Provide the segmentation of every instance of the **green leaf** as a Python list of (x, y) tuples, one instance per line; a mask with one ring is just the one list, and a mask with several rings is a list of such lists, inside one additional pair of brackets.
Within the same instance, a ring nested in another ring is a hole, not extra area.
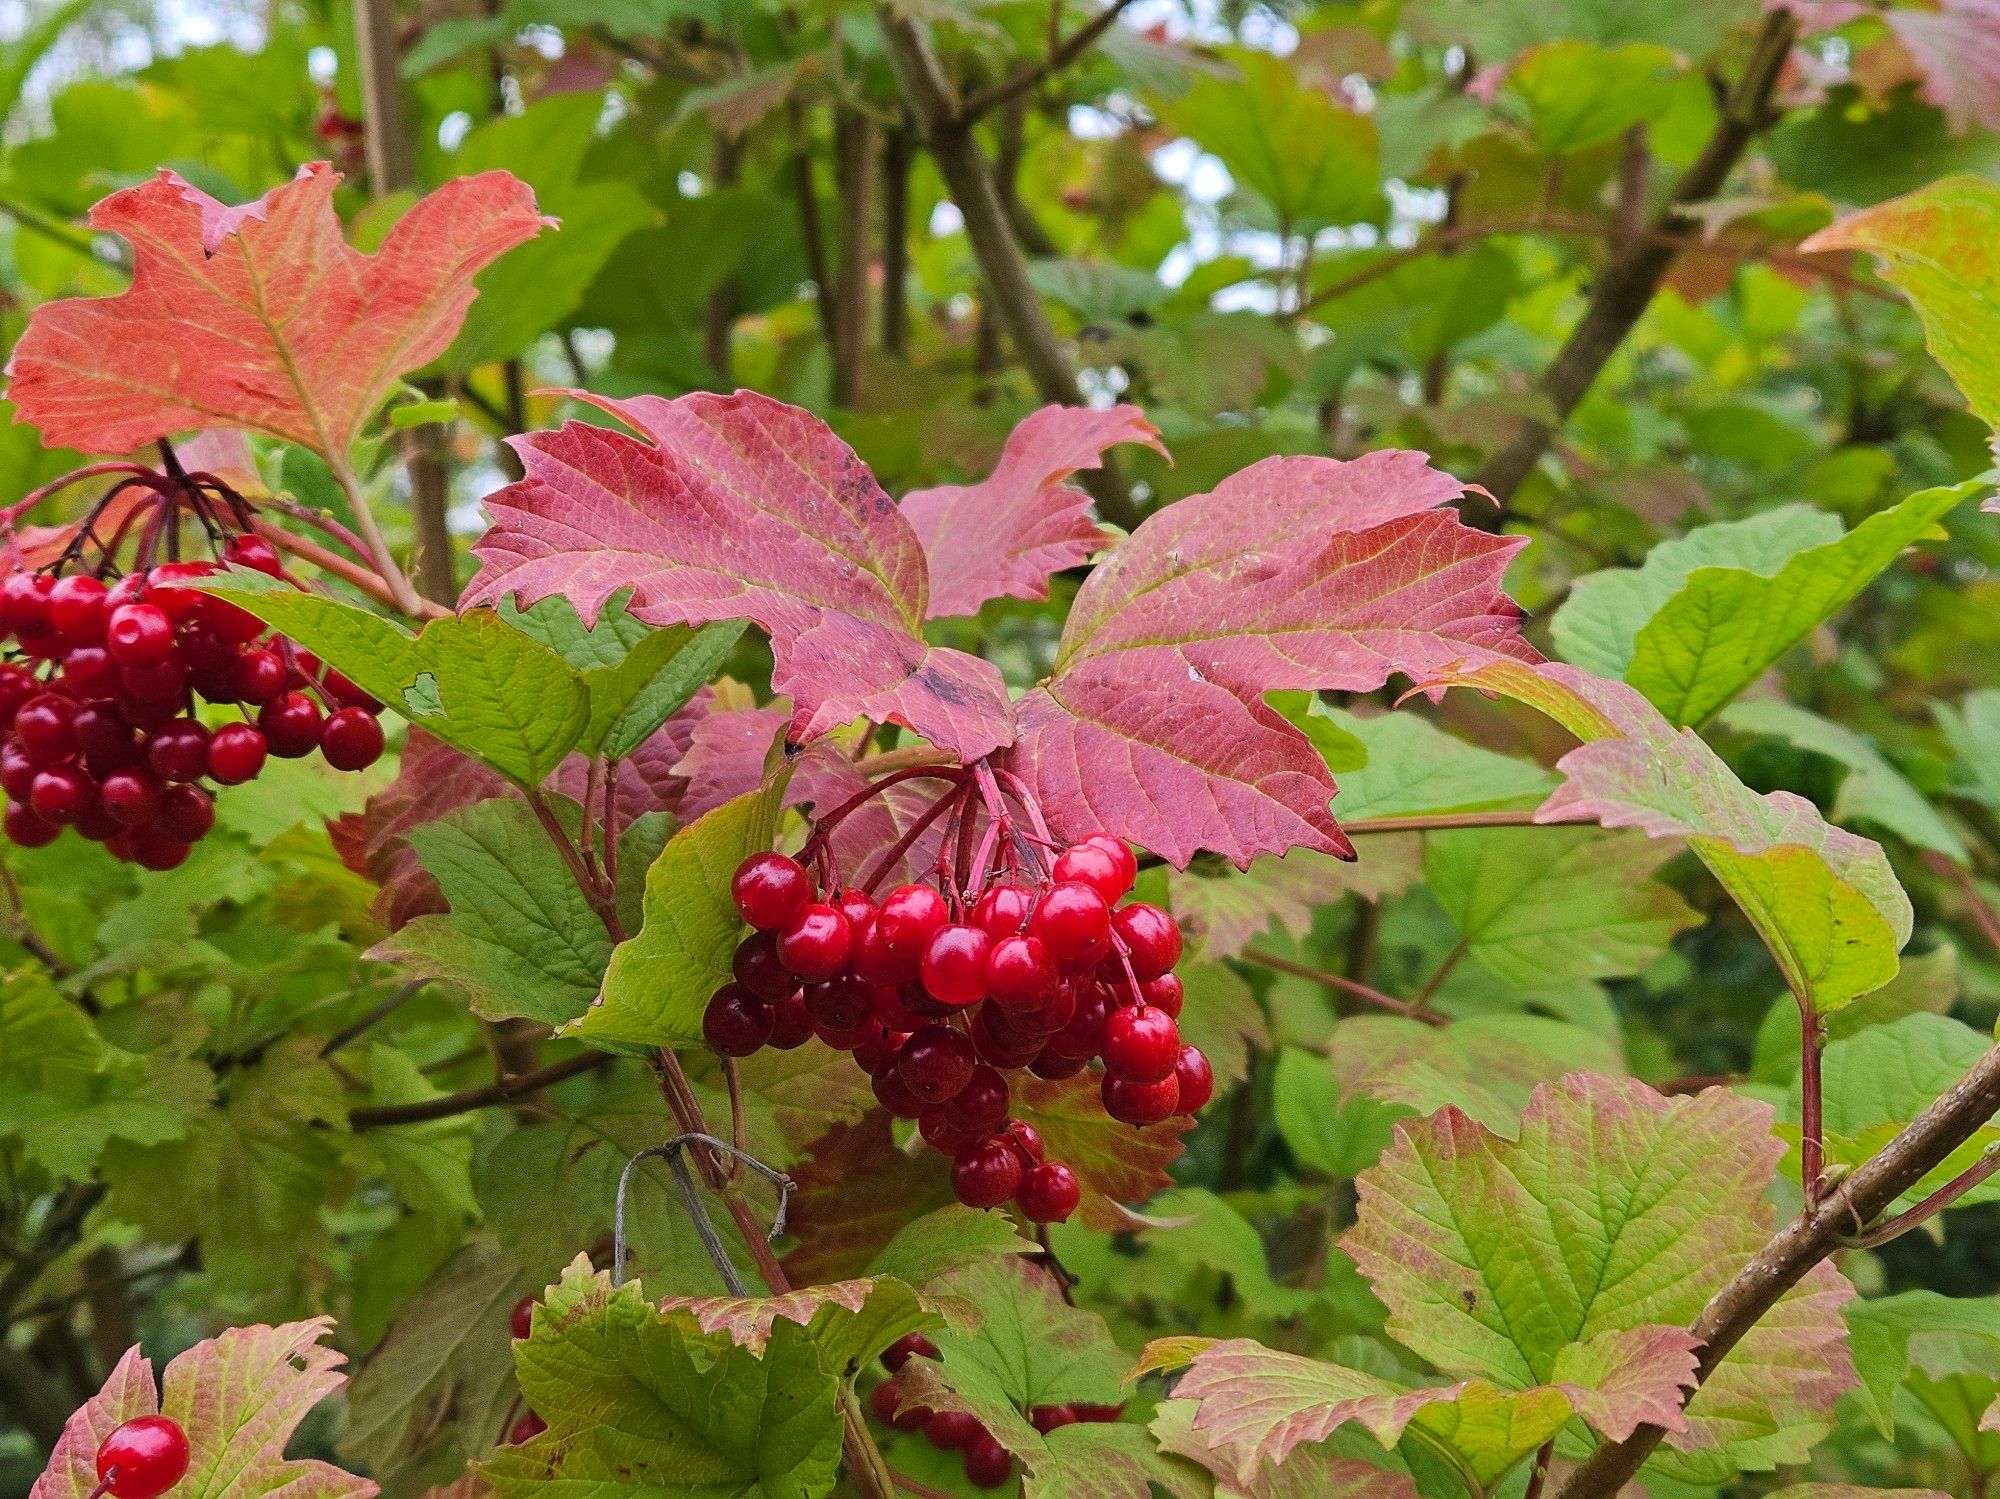
[(805, 1288), (767, 1297), (736, 1296), (668, 1298), (659, 1304), (664, 1310), (688, 1310), (704, 1333), (724, 1332), (737, 1346), (762, 1354), (768, 1347), (774, 1330), (781, 1321), (801, 1327), (828, 1369), (849, 1374), (868, 1365), (905, 1334), (942, 1326), (940, 1315), (908, 1283), (888, 1277), (872, 1277)]
[[(477, 1213), (470, 1173), (478, 1116), (469, 1113), (417, 1123), (376, 1128), (358, 1137), (381, 1162), (400, 1199), (413, 1208), (435, 1212), (457, 1223)], [(412, 1104), (444, 1096), (444, 1090), (435, 1087), (421, 1073), (414, 1058), (393, 1046), (378, 1044), (369, 1049), (371, 1102), (377, 1105)]]
[(1799, 248), (1812, 253), (1845, 249), (1870, 251), (1884, 260), (1883, 274), (1909, 294), (1922, 320), (1930, 352), (1958, 384), (1972, 410), (1991, 426), (2000, 427), (2000, 271), (1991, 249), (2000, 238), (2000, 184), (1970, 176), (1953, 176), (1839, 221), (1809, 238)]
[(1924, 1288), (1851, 1303), (1846, 1311), (1855, 1363), (1861, 1382), (1855, 1393), (1878, 1431), (1886, 1438), (1895, 1434), (1895, 1395), (1911, 1369), (1911, 1339), (1929, 1334), (1986, 1339), (2000, 1353), (2000, 1297), (1954, 1298)]
[(1536, 987), (1567, 980), (1605, 978), (1640, 973), (1662, 953), (1675, 934), (1700, 920), (1673, 890), (1649, 878), (1673, 851), (1648, 847), (1643, 839), (1555, 829), (1490, 828), (1457, 830), (1427, 836), (1426, 871), (1432, 894), (1458, 926), (1469, 954), (1492, 976), (1517, 987)]
[(517, 797), (498, 797), (474, 803), (412, 829), (407, 839), (426, 871), (437, 880), (451, 910), (412, 921), (376, 949), (376, 956), (401, 958), (419, 972), (465, 989), (476, 1011), (490, 1020), (524, 1016), (554, 1028), (577, 1020), (598, 996), (614, 948), (608, 932), (530, 808)]
[(1239, 1488), (1233, 1481), (1234, 1466), (1210, 1446), (1204, 1433), (1195, 1431), (1192, 1424), (1197, 1408), (1192, 1401), (1166, 1400), (1157, 1406), (1150, 1426), (1163, 1451), (1178, 1454), (1202, 1465), (1216, 1479), (1215, 1499), (1422, 1499), (1409, 1477), (1356, 1457), (1335, 1455), (1325, 1446), (1293, 1449), (1282, 1466), (1263, 1473), (1252, 1489)]
[(894, 1277), (922, 1289), (984, 1260), (1034, 1252), (1036, 1246), (1019, 1235), (1010, 1217), (953, 1203), (907, 1222), (868, 1264), (868, 1275)]
[(1508, 76), (1502, 97), (1521, 108), (1528, 130), (1541, 150), (1551, 156), (1567, 155), (1612, 141), (1634, 124), (1667, 111), (1683, 78), (1681, 62), (1668, 47), (1637, 42), (1611, 48), (1573, 40), (1550, 43), (1533, 49), (1518, 60)]
[(1350, 1096), (1343, 1091), (1327, 1059), (1288, 1045), (1278, 1055), (1273, 1081), (1273, 1123), (1299, 1163), (1331, 1177), (1351, 1177), (1377, 1160), (1388, 1143), (1393, 1122), (1408, 1111), (1366, 1096)]
[(547, 1294), (530, 1339), (515, 1350), (523, 1398), (548, 1424), (548, 1430), (525, 1445), (502, 1449), (477, 1470), (500, 1499), (544, 1499), (555, 1487), (610, 1499), (651, 1494), (701, 1496), (754, 1495), (777, 1499), (823, 1494), (833, 1486), (841, 1450), (837, 1371), (827, 1366), (803, 1328), (780, 1319), (761, 1355), (736, 1345), (726, 1333), (702, 1333), (690, 1312), (654, 1307), (636, 1282), (618, 1288), (581, 1258)]
[(1441, 40), (1467, 43), (1484, 67), (1504, 63), (1536, 44), (1570, 37), (1608, 47), (1631, 43), (1654, 43), (1697, 60), (1704, 59), (1733, 28), (1757, 14), (1754, 0), (1695, 0), (1687, 5), (1663, 6), (1626, 0), (1558, 0), (1535, 6), (1496, 4), (1489, 0), (1421, 0), (1410, 8), (1409, 20), (1417, 33)]
[(1798, 553), (1770, 578), (1739, 568), (1703, 567), (1690, 573), (1684, 586), (1638, 631), (1626, 678), (1677, 724), (1701, 724), (1729, 702), (1812, 629), (1857, 596), (1908, 545), (1931, 532), (1943, 515), (1987, 486), (1974, 482), (1920, 491), (1889, 510), (1870, 517), (1839, 540)]
[(1987, 689), (1967, 694), (1956, 708), (1947, 703), (1934, 703), (1931, 709), (1952, 751), (1955, 789), (1989, 807), (2000, 809), (2000, 689)]
[(1343, 822), (1382, 817), (1458, 813), (1528, 805), (1542, 799), (1556, 785), (1556, 777), (1533, 761), (1500, 754), (1442, 731), (1416, 712), (1400, 711), (1362, 717), (1313, 699), (1308, 720), (1322, 719), (1363, 745), (1366, 763), (1339, 775), (1334, 811)]
[(749, 853), (772, 847), (786, 776), (780, 775), (761, 788), (719, 806), (677, 832), (647, 874), (643, 928), (612, 953), (601, 996), (564, 1028), (566, 1034), (643, 1046), (687, 1047), (700, 1041), (702, 1013), (711, 994), (731, 977), (732, 954), (745, 929), (729, 891), (734, 870)]
[(388, 413), (390, 425), (400, 431), (426, 425), (455, 422), (460, 414), (457, 402), (447, 399), (424, 399), (392, 407)]
[(579, 748), (617, 760), (627, 758), (707, 683), (739, 640), (745, 627), (739, 620), (699, 627), (677, 626), (650, 631), (619, 663), (585, 671), (583, 679), (589, 695), (590, 717)]
[(1504, 1014), (1469, 1017), (1441, 1027), (1393, 1015), (1361, 1015), (1340, 1021), (1329, 1048), (1333, 1073), (1344, 1096), (1362, 1095), (1424, 1116), (1453, 1105), (1489, 1128), (1504, 1132), (1514, 1129), (1535, 1088), (1575, 1070), (1622, 1074), (1625, 1062), (1618, 1046), (1579, 1026), (1536, 1015)]
[(1383, 211), (1375, 127), (1366, 117), (1338, 107), (1326, 94), (1301, 82), (1288, 61), (1260, 52), (1234, 48), (1225, 55), (1242, 76), (1234, 81), (1204, 77), (1176, 101), (1162, 106), (1164, 122), (1222, 160), (1238, 186), (1257, 194), (1277, 222), (1296, 232), (1378, 218)]
[(485, 608), (431, 622), (414, 638), (399, 625), (366, 610), (302, 591), (259, 573), (233, 568), (227, 575), (201, 580), (200, 591), (226, 598), (314, 652), (374, 696), (404, 712), (412, 722), (527, 787), (536, 787), (574, 749), (589, 723), (588, 691), (577, 673), (554, 652)]

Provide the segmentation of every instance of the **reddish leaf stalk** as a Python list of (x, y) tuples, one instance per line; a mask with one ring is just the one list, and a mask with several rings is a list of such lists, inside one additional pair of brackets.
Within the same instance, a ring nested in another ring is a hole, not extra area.
[(2000, 1147), (1989, 1147), (1976, 1163), (1910, 1208), (1863, 1233), (1848, 1237), (1842, 1242), (1851, 1247), (1872, 1249), (1888, 1242), (1920, 1226), (1992, 1176), (2000, 1167)]
[(953, 804), (953, 799), (947, 796), (941, 798), (916, 819), (911, 825), (879, 859), (874, 867), (857, 887), (863, 894), (870, 894), (905, 855), (926, 830), (949, 811)]
[(1802, 1031), (1801, 1068), (1801, 1180), (1807, 1203), (1818, 1203), (1823, 1193), (1824, 1155), (1822, 1056), (1825, 1038), (1824, 1025), (1806, 996), (1798, 994)]

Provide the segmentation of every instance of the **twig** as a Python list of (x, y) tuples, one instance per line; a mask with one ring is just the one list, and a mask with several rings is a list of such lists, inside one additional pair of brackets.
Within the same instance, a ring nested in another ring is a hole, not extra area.
[(1560, 825), (1536, 823), (1534, 809), (1501, 811), (1381, 817), (1342, 822), (1341, 829), (1351, 837), (1385, 833), (1493, 827), (1551, 826)]
[(732, 1296), (745, 1296), (746, 1288), (716, 1233), (684, 1158), (688, 1146), (698, 1142), (711, 1150), (723, 1152), (772, 1181), (778, 1192), (778, 1204), (768, 1239), (780, 1238), (795, 1184), (789, 1176), (769, 1166), (736, 1145), (701, 1132), (686, 1132), (632, 1156), (623, 1167), (617, 1186), (614, 1209), (612, 1285), (624, 1284), (627, 1253), (625, 1214), (629, 1180), (634, 1169), (647, 1158), (665, 1158), (685, 1208), (713, 1264)]
[(1238, 956), (1243, 960), (1316, 983), (1395, 1014), (1436, 1026), (1449, 1024), (1445, 1017), (1432, 1013), (1352, 979), (1248, 947)]
[(341, 1050), (426, 988), (428, 979), (419, 978), (405, 983), (364, 1014), (332, 1035), (323, 1045), (320, 1052), (322, 1058), (329, 1057)]
[(348, 1113), (350, 1129), (363, 1129), (417, 1123), (465, 1113), (506, 1102), (608, 1064), (613, 1058), (607, 1053), (588, 1051), (530, 1072), (515, 1074), (480, 1088), (406, 1104), (357, 1108)]
[(2000, 1145), (1987, 1147), (1976, 1163), (1905, 1211), (1862, 1233), (1846, 1237), (1842, 1242), (1849, 1247), (1875, 1248), (1907, 1233), (1957, 1201), (2000, 1169)]
[[(260, 519), (254, 525), (255, 531), (281, 550), (349, 583), (388, 607), (400, 609), (395, 593), (383, 578), (371, 570), (270, 522)], [(450, 610), (427, 600), (418, 600), (415, 617), (426, 621), (450, 616)]]
[(1056, 11), (1051, 14), (1051, 46), (1046, 56), (1037, 62), (1016, 71), (1003, 81), (968, 95), (959, 107), (955, 123), (968, 126), (993, 108), (1031, 90), (1044, 80), (1068, 67), (1105, 34), (1132, 0), (1114, 0), (1066, 39), (1056, 40), (1053, 34), (1057, 21)]
[(424, 618), (426, 601), (418, 595), (397, 563), (376, 521), (358, 478), (345, 454), (330, 450), (324, 456), (333, 475), (347, 497), (368, 556), (389, 592), (392, 601), (401, 612), (413, 618)]

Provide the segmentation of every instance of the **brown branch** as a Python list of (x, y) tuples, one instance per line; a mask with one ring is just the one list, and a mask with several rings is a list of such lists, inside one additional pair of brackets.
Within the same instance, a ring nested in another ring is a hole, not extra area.
[(908, 277), (909, 181), (912, 153), (910, 137), (905, 129), (897, 128), (885, 133), (881, 161), (883, 297), (880, 312), (880, 340), (883, 351), (900, 356), (907, 351), (909, 323)]
[(994, 107), (1026, 93), (1048, 78), (1068, 67), (1105, 34), (1132, 0), (1113, 0), (1068, 38), (1052, 44), (1047, 55), (1037, 62), (1017, 70), (1005, 80), (967, 96), (957, 110), (956, 123), (969, 126)]
[(349, 1127), (355, 1130), (415, 1123), (449, 1117), (508, 1102), (609, 1063), (613, 1058), (607, 1053), (587, 1051), (529, 1072), (514, 1074), (483, 1087), (412, 1103), (358, 1108), (349, 1112)]
[(1238, 954), (1242, 960), (1310, 981), (1394, 1014), (1436, 1026), (1449, 1024), (1445, 1017), (1427, 1011), (1414, 1004), (1396, 998), (1350, 978), (1250, 948)]
[(839, 272), (833, 292), (833, 404), (851, 409), (857, 400), (866, 345), (876, 153), (876, 133), (872, 119), (858, 112), (842, 110), (836, 115), (835, 136), (840, 208)]
[(1445, 830), (1484, 827), (1555, 826), (1536, 822), (1534, 809), (1447, 814), (1432, 814), (1358, 819), (1341, 823), (1341, 829), (1351, 837), (1396, 832)]
[[(1067, 405), (1085, 404), (1080, 387), (1043, 306), (1027, 278), (1025, 259), (1009, 222), (989, 159), (966, 123), (954, 89), (920, 28), (911, 19), (886, 4), (876, 11), (897, 74), (931, 154), (959, 211), (988, 291), (988, 303), (998, 315), (1042, 400)], [(1080, 475), (1104, 519), (1129, 530), (1140, 516), (1108, 453), (1101, 468)]]
[[(1882, 1150), (1784, 1227), (1714, 1295), (1690, 1329), (1703, 1345), (1697, 1361), (1696, 1383), (1704, 1382), (1747, 1332), (1796, 1284), (1860, 1225), (1868, 1224), (2000, 1112), (2000, 1047), (1995, 1048)], [(1602, 1445), (1563, 1485), (1556, 1499), (1612, 1499), (1634, 1475), (1665, 1434), (1659, 1426), (1643, 1425), (1624, 1441)]]
[[(732, 382), (732, 332), (739, 302), (737, 278), (733, 273), (721, 281), (710, 293), (705, 306), (703, 340), (705, 360), (723, 389), (728, 389)], [(725, 130), (717, 129), (711, 149), (711, 185), (718, 190), (731, 187), (739, 181), (743, 148), (740, 138)]]
[(1771, 97), (1797, 31), (1797, 19), (1782, 7), (1768, 12), (1742, 76), (1723, 105), (1717, 126), (1697, 160), (1688, 168), (1642, 242), (1612, 259), (1596, 283), (1584, 315), (1540, 381), (1540, 389), (1555, 411), (1555, 422), (1529, 421), (1513, 442), (1489, 459), (1476, 479), (1504, 505), (1551, 445), (1561, 424), (1567, 420), (1655, 296), (1678, 252), (1678, 245), (1659, 242), (1654, 234), (1671, 233), (1682, 220), (1683, 207), (1714, 197), (1754, 137), (1771, 121)]
[(808, 271), (816, 290), (815, 308), (821, 327), (822, 336), (830, 352), (837, 346), (839, 338), (832, 272), (827, 256), (804, 108), (794, 99), (787, 102), (789, 131), (791, 138), (790, 167)]

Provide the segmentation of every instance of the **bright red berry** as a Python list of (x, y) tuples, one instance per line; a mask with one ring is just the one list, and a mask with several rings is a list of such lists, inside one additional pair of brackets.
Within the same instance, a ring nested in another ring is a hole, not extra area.
[(1176, 1021), (1162, 1010), (1142, 1005), (1127, 1005), (1111, 1009), (1104, 1020), (1100, 1049), (1108, 1074), (1122, 1082), (1152, 1085), (1173, 1074), (1181, 1045)]
[(875, 928), (883, 945), (890, 953), (920, 961), (932, 938), (949, 920), (949, 913), (942, 896), (935, 889), (920, 885), (903, 885), (889, 892), (883, 899), (876, 913)]
[(1131, 849), (1123, 840), (1104, 832), (1096, 832), (1079, 839), (1074, 847), (1091, 847), (1104, 853), (1112, 860), (1118, 871), (1119, 885), (1118, 895), (1110, 898), (1115, 901), (1131, 889), (1137, 877), (1137, 861)]
[(845, 917), (836, 907), (820, 902), (805, 904), (777, 934), (776, 951), (783, 965), (802, 980), (814, 982), (830, 979), (846, 966), (852, 947), (852, 931)]
[(50, 693), (42, 693), (23, 704), (16, 714), (13, 727), (15, 736), (29, 759), (39, 768), (54, 766), (69, 759), (77, 748), (71, 731), (77, 708), (69, 699)]
[(107, 613), (105, 601), (108, 589), (99, 579), (85, 574), (76, 574), (57, 579), (47, 597), (48, 620), (55, 630), (66, 638), (83, 643), (95, 643), (103, 638)]
[(320, 736), (320, 744), (324, 758), (333, 768), (345, 771), (359, 771), (374, 763), (383, 751), (384, 735), (378, 718), (366, 709), (358, 707), (343, 707), (327, 717)]
[(987, 989), (996, 1003), (1011, 1009), (1038, 1010), (1044, 1008), (1054, 993), (1060, 978), (1056, 961), (1039, 937), (1025, 935), (1003, 937), (994, 943), (987, 962)]
[(986, 931), (997, 943), (1024, 930), (1034, 905), (1033, 893), (1025, 887), (1014, 885), (1001, 885), (989, 889), (979, 899), (972, 910), (971, 923)]
[(988, 961), (992, 944), (989, 936), (977, 926), (947, 924), (936, 931), (925, 950), (919, 973), (925, 990), (941, 1003), (954, 1007), (962, 1007), (976, 1002), (986, 996)]
[(176, 1421), (161, 1415), (145, 1415), (126, 1421), (107, 1434), (96, 1453), (95, 1468), (102, 1485), (116, 1499), (155, 1499), (179, 1482), (188, 1470), (190, 1453), (186, 1434)]
[(1043, 1139), (1038, 1129), (1024, 1120), (1016, 1118), (1009, 1118), (1000, 1133), (1022, 1153), (1025, 1164), (1037, 1164), (1045, 1159), (1045, 1148)]
[(897, 1075), (911, 1095), (926, 1105), (939, 1104), (956, 1096), (969, 1082), (977, 1061), (971, 1042), (959, 1032), (941, 1024), (929, 1024), (911, 1035), (898, 1054)]
[(1182, 982), (1176, 974), (1168, 973), (1143, 982), (1140, 987), (1140, 998), (1143, 1003), (1160, 1009), (1176, 1019), (1181, 1015), (1184, 999), (1184, 990)]
[(72, 822), (90, 806), (97, 794), (97, 785), (87, 772), (75, 765), (59, 765), (38, 771), (31, 788), (30, 804), (35, 814), (45, 821), (60, 825)]
[(122, 682), (122, 673), (103, 646), (91, 644), (72, 647), (63, 658), (60, 686), (70, 695), (82, 699), (107, 697), (117, 692)]
[(1142, 982), (1160, 977), (1174, 968), (1182, 954), (1182, 935), (1172, 916), (1158, 907), (1140, 901), (1117, 908), (1112, 917), (1112, 928), (1127, 947), (1134, 974)]
[(1212, 1067), (1204, 1052), (1194, 1046), (1188, 1045), (1181, 1048), (1175, 1064), (1175, 1075), (1178, 1087), (1177, 1108), (1179, 1113), (1192, 1115), (1208, 1103), (1214, 1092), (1214, 1077)]
[(748, 924), (761, 931), (775, 931), (787, 925), (813, 897), (813, 882), (804, 867), (788, 856), (775, 852), (762, 852), (745, 859), (733, 875), (732, 892), (739, 913)]
[(1130, 1083), (1108, 1073), (1102, 1079), (1100, 1090), (1105, 1112), (1114, 1119), (1137, 1126), (1159, 1123), (1179, 1110), (1178, 1084), (1174, 1071), (1170, 1070), (1164, 1079), (1150, 1084)]
[(149, 770), (141, 767), (129, 767), (114, 771), (101, 782), (98, 795), (103, 809), (120, 825), (133, 826), (150, 821), (158, 815), (164, 803), (165, 788), (160, 779)]
[(282, 566), (278, 552), (271, 542), (261, 536), (241, 534), (231, 538), (224, 552), (224, 560), (230, 564), (263, 572), (274, 577), (282, 576)]
[(312, 698), (301, 692), (288, 692), (265, 704), (259, 711), (257, 723), (265, 738), (268, 753), (281, 758), (302, 758), (320, 744), (322, 716), (319, 706)]
[(1054, 885), (1042, 898), (1030, 926), (1060, 966), (1071, 971), (1081, 971), (1094, 965), (1110, 948), (1110, 911), (1102, 896), (1091, 886), (1075, 883)]
[(774, 1023), (773, 1009), (734, 984), (726, 984), (716, 991), (706, 1006), (702, 1021), (704, 1038), (713, 1049), (725, 1056), (746, 1057), (755, 1053), (770, 1039)]
[(218, 784), (229, 785), (245, 783), (255, 778), (262, 770), (266, 760), (267, 746), (264, 734), (250, 724), (234, 723), (216, 730), (209, 743), (209, 774)]
[(973, 1134), (989, 1133), (1000, 1126), (1007, 1117), (1010, 1100), (1009, 1088), (1005, 1079), (993, 1067), (983, 1064), (975, 1066), (965, 1085), (949, 1100), (942, 1105), (943, 1115), (958, 1129)]
[(164, 610), (152, 603), (127, 603), (111, 611), (106, 624), (105, 639), (110, 656), (122, 667), (145, 667), (164, 661), (175, 651), (175, 638), (173, 622)]
[(275, 651), (259, 649), (246, 652), (236, 660), (231, 670), (231, 688), (241, 701), (262, 704), (278, 696), (284, 689), (288, 674), (285, 664)]
[(889, 947), (883, 938), (878, 917), (854, 929), (850, 960), (856, 972), (873, 984), (888, 986), (900, 985), (916, 977), (920, 966), (922, 950), (906, 951)]
[(995, 1208), (1010, 1200), (1018, 1189), (1022, 1174), (1020, 1158), (1012, 1147), (1000, 1139), (989, 1138), (971, 1145), (957, 1154), (951, 1172), (952, 1190), (962, 1204), (977, 1208)]
[(1108, 905), (1124, 897), (1130, 883), (1121, 878), (1122, 872), (1118, 861), (1107, 851), (1092, 844), (1079, 843), (1064, 851), (1055, 861), (1052, 871), (1053, 881), (1082, 883), (1096, 889)]
[(205, 726), (193, 719), (182, 719), (166, 724), (149, 736), (147, 744), (147, 761), (153, 772), (168, 781), (193, 782), (209, 772), (211, 735)]
[(42, 574), (17, 573), (9, 576), (0, 587), (0, 619), (4, 619), (6, 629), (25, 643), (51, 634), (54, 629), (50, 616), (50, 602), (56, 579)]
[(1074, 1212), (1080, 1201), (1081, 1186), (1073, 1171), (1062, 1162), (1041, 1162), (1024, 1171), (1016, 1197), (1017, 1204), (1023, 1216), (1033, 1223), (1063, 1222)]

